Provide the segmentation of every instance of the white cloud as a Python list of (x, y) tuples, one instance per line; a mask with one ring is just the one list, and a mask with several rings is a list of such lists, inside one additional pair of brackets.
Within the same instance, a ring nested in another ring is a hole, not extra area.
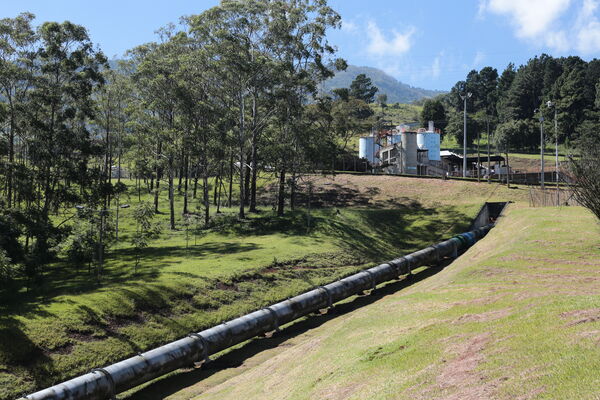
[(439, 78), (441, 71), (441, 55), (437, 55), (439, 56), (436, 56), (432, 64), (431, 69), (431, 76), (436, 79)]
[(576, 48), (584, 54), (600, 53), (600, 22), (598, 19), (596, 12), (599, 5), (597, 0), (584, 0), (583, 5), (578, 15), (576, 23), (578, 30), (576, 36)]
[(591, 54), (600, 52), (600, 22), (596, 20), (589, 23), (584, 27), (580, 29), (577, 35), (577, 49), (583, 53), (587, 54)]
[(554, 32), (550, 31), (545, 34), (545, 44), (550, 47), (560, 52), (564, 52), (568, 51), (571, 46), (568, 39), (567, 34), (564, 30)]
[(481, 52), (483, 51), (478, 51), (475, 56), (473, 62), (473, 67), (477, 67), (482, 64), (486, 57), (485, 53)]
[[(577, 50), (582, 53), (589, 54), (600, 52), (600, 21), (598, 17), (599, 0), (480, 0), (478, 17), (482, 17), (486, 13), (491, 13), (508, 17), (515, 30), (515, 35), (534, 44), (545, 46), (560, 52), (566, 52), (572, 50)], [(577, 12), (575, 18), (574, 13), (568, 13), (569, 8), (576, 3)]]
[(358, 26), (355, 22), (348, 20), (342, 20), (341, 30), (347, 33), (356, 33), (358, 30)]
[(406, 32), (402, 33), (395, 31), (392, 32), (393, 36), (391, 39), (387, 39), (377, 25), (373, 21), (369, 21), (367, 27), (367, 35), (369, 39), (369, 43), (366, 50), (371, 54), (377, 56), (397, 56), (407, 52), (412, 46), (412, 37), (416, 30), (412, 26), (408, 28)]
[(515, 27), (517, 36), (521, 38), (533, 39), (547, 32), (553, 22), (566, 12), (572, 0), (484, 0), (480, 5), (480, 10), (508, 16)]
[(595, 12), (598, 7), (598, 2), (595, 0), (584, 0), (583, 5), (580, 11), (580, 13), (578, 17), (583, 20), (593, 17)]

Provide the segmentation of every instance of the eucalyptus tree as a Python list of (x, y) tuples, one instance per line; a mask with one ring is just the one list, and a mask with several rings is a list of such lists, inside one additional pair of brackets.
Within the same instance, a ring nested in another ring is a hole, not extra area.
[(37, 227), (36, 234), (36, 249), (42, 258), (48, 249), (48, 239), (51, 223), (49, 219), (50, 212), (77, 199), (70, 184), (84, 183), (92, 145), (92, 136), (88, 130), (89, 122), (94, 116), (94, 103), (92, 95), (95, 88), (103, 84), (101, 69), (106, 66), (106, 59), (102, 53), (94, 48), (85, 28), (67, 21), (62, 23), (46, 22), (38, 28), (40, 47), (36, 52), (34, 85), (31, 91), (26, 115), (28, 126), (29, 165), (34, 171), (34, 182), (38, 192), (36, 210)]
[[(266, 0), (254, 0), (234, 1), (222, 1), (220, 5), (189, 19), (191, 35), (199, 42), (203, 44), (207, 57), (211, 62), (207, 65), (217, 89), (213, 94), (213, 100), (218, 101), (230, 113), (234, 113), (234, 130), (236, 134), (236, 146), (240, 193), (239, 203), (239, 217), (244, 219), (245, 213), (244, 206), (247, 200), (246, 194), (249, 190), (247, 182), (252, 184), (251, 198), (251, 210), (255, 211), (256, 175), (258, 168), (257, 161), (261, 134), (273, 113), (273, 108), (267, 107), (274, 82), (272, 59), (266, 46), (268, 42), (267, 20), (272, 1)], [(223, 118), (232, 120), (231, 116)], [(248, 173), (253, 174), (250, 180)]]
[(334, 62), (330, 58), (336, 51), (328, 42), (326, 36), (327, 29), (340, 27), (341, 17), (327, 5), (327, 0), (300, 0), (284, 1), (270, 1), (268, 17), (268, 45), (276, 63), (277, 79), (274, 93), (277, 97), (276, 131), (278, 136), (273, 143), (278, 147), (276, 163), (279, 177), (277, 209), (278, 216), (284, 214), (286, 177), (288, 170), (292, 175), (292, 188), (295, 184), (295, 175), (297, 171), (299, 150), (302, 142), (300, 139), (303, 133), (299, 123), (302, 119), (308, 96), (317, 94), (317, 83), (334, 75), (333, 69), (346, 63), (339, 61)]
[[(210, 213), (209, 178), (220, 166), (224, 157), (221, 129), (222, 114), (226, 111), (215, 98), (214, 94), (220, 90), (219, 82), (211, 70), (211, 64), (210, 54), (204, 48), (204, 43), (184, 34), (180, 34), (176, 39), (179, 43), (179, 69), (176, 76), (178, 84), (177, 95), (177, 104), (184, 136), (185, 149), (190, 150), (195, 154), (184, 151), (182, 161), (184, 166), (183, 170), (185, 177), (183, 214), (188, 214), (188, 174), (191, 157), (197, 159), (194, 163), (202, 174), (204, 221), (205, 225), (209, 225)], [(215, 188), (219, 183), (219, 175), (215, 179)]]
[(110, 205), (112, 195), (120, 191), (123, 187), (117, 187), (112, 184), (112, 168), (116, 160), (117, 166), (117, 180), (120, 184), (122, 172), (122, 164), (123, 142), (127, 133), (127, 124), (130, 119), (129, 110), (129, 105), (131, 101), (131, 85), (129, 77), (121, 70), (108, 69), (102, 72), (106, 83), (97, 90), (95, 96), (97, 112), (96, 113), (95, 124), (99, 131), (99, 136), (103, 136), (102, 153), (102, 161), (100, 165), (100, 184), (102, 188), (101, 195), (105, 208)]
[(23, 134), (24, 110), (27, 106), (28, 93), (32, 86), (35, 51), (35, 46), (37, 42), (37, 36), (32, 26), (33, 14), (29, 13), (23, 13), (15, 18), (5, 18), (0, 20), (0, 98), (5, 104), (6, 123), (0, 124), (0, 129), (6, 136), (8, 161), (5, 165), (6, 183), (6, 192), (7, 208), (14, 206), (15, 186), (14, 172), (15, 168), (15, 142), (19, 133)]
[(167, 172), (168, 184), (170, 221), (170, 229), (175, 230), (174, 187), (174, 180), (177, 170), (177, 164), (183, 143), (183, 138), (177, 118), (177, 100), (176, 96), (178, 88), (177, 74), (180, 68), (178, 53), (180, 49), (174, 26), (170, 25), (158, 31), (162, 42), (147, 44), (134, 49), (133, 53), (138, 60), (137, 68), (133, 77), (140, 93), (143, 105), (149, 114), (155, 121), (156, 132), (154, 132), (156, 145), (155, 152), (156, 171), (155, 204), (155, 213), (157, 210), (159, 191), (159, 183), (163, 165)]

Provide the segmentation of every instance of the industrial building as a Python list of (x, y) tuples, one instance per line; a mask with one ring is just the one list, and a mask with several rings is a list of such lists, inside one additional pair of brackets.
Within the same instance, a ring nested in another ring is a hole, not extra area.
[[(506, 175), (507, 171), (507, 167), (504, 163), (504, 157), (497, 155), (490, 156), (489, 160), (491, 164), (489, 169), (487, 165), (488, 159), (487, 155), (481, 155), (479, 158), (475, 156), (467, 157), (467, 177), (476, 177), (478, 166), (480, 176), (495, 175)], [(462, 176), (463, 162), (463, 155), (451, 152), (452, 151), (440, 151), (443, 168), (447, 171), (449, 176)]]
[[(391, 174), (425, 175), (442, 176), (462, 176), (463, 162), (463, 155), (440, 149), (440, 131), (435, 128), (431, 120), (427, 129), (421, 128), (413, 131), (410, 125), (401, 125), (393, 129), (384, 130), (359, 139), (359, 157), (368, 161), (372, 168), (381, 172)], [(467, 157), (467, 176), (475, 177), (479, 168), (479, 176), (495, 175), (500, 176), (513, 172), (504, 164), (505, 158), (496, 154), (490, 157), (490, 166), (487, 165), (488, 159), (486, 154), (479, 157)]]
[(367, 160), (373, 167), (386, 173), (395, 174), (426, 175), (441, 175), (445, 174), (442, 164), (440, 153), (440, 132), (435, 130), (433, 122), (430, 121), (428, 129), (421, 128), (416, 131), (410, 131), (408, 126), (402, 125), (391, 131), (384, 131), (384, 135), (376, 134), (359, 139), (359, 157)]

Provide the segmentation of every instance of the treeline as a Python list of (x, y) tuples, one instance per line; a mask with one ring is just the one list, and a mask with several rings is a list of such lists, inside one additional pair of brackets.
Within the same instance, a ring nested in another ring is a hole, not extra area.
[(471, 93), (467, 100), (467, 141), (469, 145), (473, 144), (478, 135), (485, 137), (488, 133), (500, 152), (508, 151), (538, 151), (540, 144), (540, 116), (544, 119), (544, 128), (547, 133), (546, 138), (549, 143), (555, 143), (554, 118), (556, 110), (559, 143), (572, 147), (583, 138), (598, 131), (600, 127), (600, 60), (596, 59), (587, 62), (576, 56), (556, 58), (543, 54), (530, 59), (527, 64), (516, 68), (511, 62), (501, 74), (491, 66), (469, 72), (465, 80), (457, 82), (448, 94), (425, 102), (422, 119), (438, 121), (436, 125), (455, 138), (461, 146), (463, 142), (463, 120), (464, 96)]
[[(135, 193), (153, 193), (154, 211), (159, 213), (159, 189), (168, 187), (170, 229), (176, 229), (176, 214), (186, 215), (199, 208), (205, 224), (210, 224), (211, 205), (239, 206), (239, 218), (257, 210), (257, 180), (260, 170), (277, 175), (277, 196), (274, 206), (280, 216), (288, 203), (293, 207), (299, 173), (335, 167), (336, 158), (343, 153), (351, 135), (368, 127), (372, 113), (366, 101), (372, 100), (371, 87), (363, 82), (333, 98), (317, 94), (321, 82), (347, 66), (344, 60), (334, 58), (335, 50), (327, 41), (326, 30), (340, 27), (340, 16), (322, 0), (227, 0), (201, 14), (182, 18), (180, 26), (170, 25), (158, 31), (159, 40), (130, 49), (126, 58), (111, 68), (104, 54), (91, 42), (85, 28), (69, 22), (46, 22), (35, 28), (32, 13), (0, 20), (0, 280), (5, 282), (20, 274), (32, 282), (61, 249), (71, 253), (75, 260), (84, 260), (100, 240), (97, 258), (102, 256), (104, 242), (115, 238), (106, 228), (108, 210), (119, 206), (114, 201), (129, 188), (120, 181), (124, 168), (135, 180)], [(78, 218), (114, 237), (95, 237), (94, 230), (66, 222), (78, 206)], [(176, 210), (175, 193), (183, 197), (183, 207)]]

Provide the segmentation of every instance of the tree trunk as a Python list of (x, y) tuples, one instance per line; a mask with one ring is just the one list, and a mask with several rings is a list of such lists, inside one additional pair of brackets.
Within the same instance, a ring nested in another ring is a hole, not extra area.
[(185, 176), (184, 187), (184, 194), (183, 192), (184, 197), (183, 214), (188, 214), (188, 196), (189, 166), (189, 156), (187, 156), (186, 155), (184, 164), (185, 166), (184, 172)]
[(158, 162), (160, 159), (160, 155), (162, 152), (162, 143), (159, 141), (157, 145), (156, 166), (155, 171), (156, 177), (156, 181), (154, 199), (154, 203), (155, 213), (159, 213), (158, 209), (159, 199), (160, 184), (161, 174), (161, 170)]
[(278, 194), (277, 215), (279, 216), (283, 216), (284, 212), (285, 198), (285, 181), (286, 171), (284, 167), (280, 172), (279, 183)]
[(251, 165), (251, 179), (250, 198), (249, 211), (255, 213), (257, 212), (256, 203), (257, 179), (257, 151), (256, 144), (253, 143), (252, 153), (251, 158), (252, 156)]
[(219, 175), (220, 179), (219, 180), (218, 190), (217, 207), (216, 213), (218, 214), (222, 211), (220, 211), (221, 202), (221, 198), (223, 183), (222, 172), (223, 174), (223, 165), (224, 164), (220, 163), (219, 171)]
[(215, 178), (214, 182), (213, 191), (213, 206), (217, 207), (217, 195), (219, 183), (220, 176), (218, 174)]
[(14, 110), (11, 110), (11, 115), (9, 139), (9, 159), (7, 171), (7, 205), (9, 209), (12, 207), (13, 187), (13, 175), (14, 153), (14, 130), (16, 125), (15, 120), (14, 114)]
[(170, 229), (175, 230), (175, 219), (174, 196), (174, 168), (172, 164), (172, 160), (169, 160), (169, 192), (170, 222)]
[(511, 188), (510, 187), (510, 171), (508, 150), (507, 148), (506, 155), (506, 179), (507, 187)]
[(194, 200), (197, 196), (197, 195), (198, 177), (197, 172), (194, 177), (193, 194), (193, 195)]
[(293, 211), (295, 208), (296, 185), (296, 174), (295, 169), (292, 174), (292, 177), (290, 191), (290, 209)]
[(245, 134), (245, 101), (243, 91), (240, 95), (240, 124), (238, 134), (239, 160), (239, 189), (240, 191), (239, 195), (240, 199), (239, 210), (239, 218), (244, 220), (245, 216), (245, 164)]
[(233, 178), (234, 159), (233, 150), (231, 153), (229, 167), (229, 178), (228, 199), (228, 208), (232, 208), (232, 198)]
[(154, 190), (154, 211), (157, 215), (159, 212), (158, 208), (159, 204), (159, 193), (160, 189), (159, 184), (160, 184), (160, 180), (157, 178), (156, 182), (156, 186)]
[(210, 215), (209, 211), (210, 205), (210, 200), (208, 182), (208, 173), (205, 171), (203, 175), (203, 192), (204, 214), (204, 218), (205, 226), (208, 226), (210, 219)]
[(246, 165), (244, 169), (245, 169), (245, 173), (244, 194), (244, 202), (245, 206), (249, 206), (250, 196), (250, 189), (251, 173), (251, 169), (250, 167)]
[(184, 160), (186, 159), (185, 148), (185, 146), (182, 146), (182, 150), (181, 157), (182, 162), (180, 166), (179, 172), (178, 185), (178, 193), (182, 195), (182, 185), (183, 177), (185, 173), (185, 164)]

